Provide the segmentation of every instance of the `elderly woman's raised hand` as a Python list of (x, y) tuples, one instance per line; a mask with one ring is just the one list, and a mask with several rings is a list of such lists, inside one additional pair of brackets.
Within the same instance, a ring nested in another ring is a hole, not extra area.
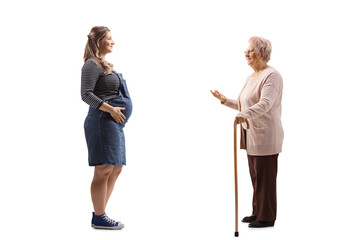
[(210, 91), (214, 97), (215, 97), (221, 101), (223, 103), (225, 103), (227, 99), (225, 96), (216, 90), (212, 91), (211, 89)]

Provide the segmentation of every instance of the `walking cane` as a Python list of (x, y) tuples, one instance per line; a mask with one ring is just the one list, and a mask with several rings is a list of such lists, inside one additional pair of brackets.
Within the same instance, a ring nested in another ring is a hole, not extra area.
[[(237, 237), (239, 236), (238, 227), (238, 193), (237, 168), (237, 125), (238, 123), (236, 119), (235, 118), (234, 125), (234, 168), (235, 186), (235, 237)], [(250, 125), (247, 119), (245, 119), (245, 121), (247, 125), (247, 128), (248, 130)]]

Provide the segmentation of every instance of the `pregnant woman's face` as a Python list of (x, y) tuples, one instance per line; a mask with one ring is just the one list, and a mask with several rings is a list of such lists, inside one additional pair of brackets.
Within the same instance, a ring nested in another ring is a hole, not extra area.
[(111, 53), (113, 49), (113, 45), (115, 44), (113, 40), (112, 41), (112, 36), (110, 31), (108, 31), (106, 35), (102, 41), (101, 40), (100, 55), (106, 55), (107, 53)]

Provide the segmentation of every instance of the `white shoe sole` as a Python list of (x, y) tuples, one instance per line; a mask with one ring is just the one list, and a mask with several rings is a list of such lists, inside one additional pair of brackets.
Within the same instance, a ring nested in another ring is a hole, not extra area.
[(101, 226), (97, 226), (93, 224), (90, 225), (95, 229), (100, 229), (115, 230), (122, 230), (120, 229), (124, 228), (124, 224), (121, 224), (115, 227), (109, 227)]

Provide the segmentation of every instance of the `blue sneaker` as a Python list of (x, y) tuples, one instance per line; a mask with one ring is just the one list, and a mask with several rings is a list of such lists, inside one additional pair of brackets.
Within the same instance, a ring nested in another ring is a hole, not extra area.
[(92, 222), (91, 226), (96, 229), (110, 229), (119, 230), (123, 228), (124, 226), (125, 225), (120, 222), (116, 222), (116, 221), (109, 218), (105, 213), (102, 215), (95, 215), (94, 211), (93, 214)]

